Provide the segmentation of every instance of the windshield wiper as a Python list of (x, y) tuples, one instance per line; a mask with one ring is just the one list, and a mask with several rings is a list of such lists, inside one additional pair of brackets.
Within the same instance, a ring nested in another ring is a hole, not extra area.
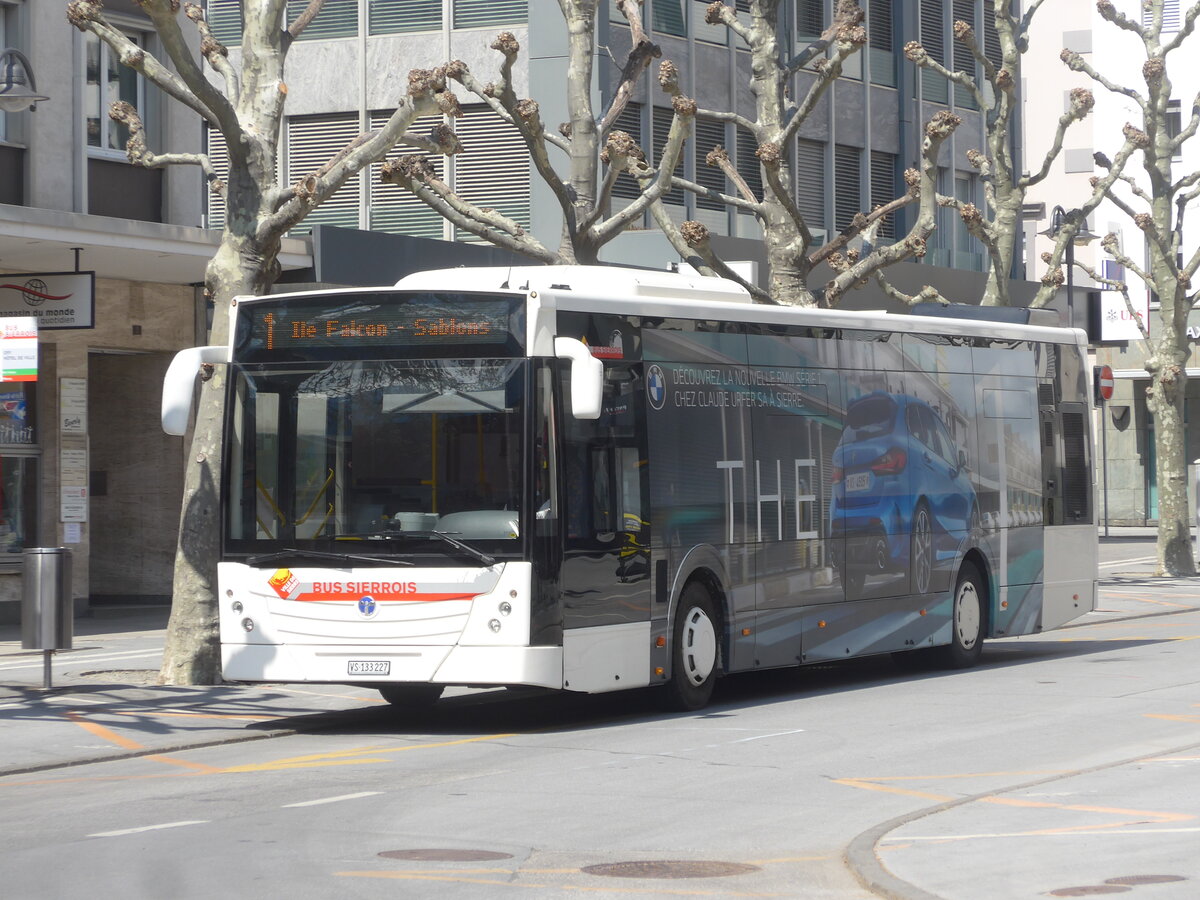
[(497, 561), (494, 557), (441, 531), (429, 530), (414, 530), (412, 531), (389, 532), (387, 537), (408, 537), (432, 539), (438, 539), (465, 553), (486, 566), (491, 566)]
[(415, 564), (410, 561), (406, 560), (305, 549), (291, 548), (286, 548), (278, 551), (248, 558), (246, 564), (254, 566), (295, 558), (336, 561), (345, 563), (356, 562), (368, 563), (374, 565), (394, 565), (411, 566)]

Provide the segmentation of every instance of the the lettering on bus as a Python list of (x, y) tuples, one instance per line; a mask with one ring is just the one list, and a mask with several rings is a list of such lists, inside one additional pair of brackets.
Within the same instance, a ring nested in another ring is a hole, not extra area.
[[(773, 468), (770, 462), (764, 467), (759, 460), (754, 460), (756, 541), (774, 540), (778, 541), (814, 539), (820, 536), (817, 530), (803, 530), (802, 523), (815, 523), (817, 497), (812, 488), (817, 460), (813, 458), (794, 458), (791, 462), (791, 479), (786, 479), (782, 460), (774, 460)], [(744, 460), (717, 460), (716, 469), (725, 473), (726, 515), (728, 539), (731, 544), (735, 540), (735, 477), (746, 478), (746, 465)], [(784, 538), (783, 510), (788, 502), (794, 506), (795, 535)], [(774, 537), (769, 536), (771, 518), (774, 519)], [(770, 517), (770, 506), (774, 507), (774, 516)], [(787, 487), (791, 489), (790, 496), (785, 496)], [(739, 484), (744, 491), (746, 486), (744, 481)]]
[(312, 582), (312, 593), (325, 594), (409, 594), (416, 593), (417, 587), (414, 582)]

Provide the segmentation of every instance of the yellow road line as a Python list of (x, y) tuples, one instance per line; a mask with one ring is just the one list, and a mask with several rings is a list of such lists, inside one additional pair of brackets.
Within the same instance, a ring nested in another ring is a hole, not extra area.
[(66, 717), (85, 730), (98, 737), (125, 749), (136, 750), (145, 749), (144, 745), (117, 733), (104, 726), (86, 719), (76, 712), (68, 711)]
[(364, 764), (388, 761), (366, 756), (370, 754), (390, 754), (415, 750), (434, 749), (503, 739), (517, 736), (516, 732), (498, 734), (433, 743), (401, 746), (356, 748), (338, 752), (286, 758), (270, 762), (230, 767), (220, 770), (226, 773), (236, 773), (266, 771), (334, 765)]

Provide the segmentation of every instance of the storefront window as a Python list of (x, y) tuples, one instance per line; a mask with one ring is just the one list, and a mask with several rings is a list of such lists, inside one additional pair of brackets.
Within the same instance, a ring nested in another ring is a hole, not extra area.
[(18, 561), (23, 548), (37, 544), (37, 520), (39, 477), (39, 454), (35, 445), (36, 439), (34, 418), (36, 382), (0, 382), (0, 567)]

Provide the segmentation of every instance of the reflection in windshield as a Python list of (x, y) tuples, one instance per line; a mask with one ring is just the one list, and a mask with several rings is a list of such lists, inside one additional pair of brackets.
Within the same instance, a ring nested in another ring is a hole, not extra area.
[[(440, 531), (462, 541), (513, 541), (518, 537), (525, 363), (519, 360), (433, 360), (353, 361), (280, 367), (244, 367), (236, 371), (229, 463), (229, 540), (257, 553), (298, 541), (359, 540), (412, 544), (404, 533)], [(377, 549), (364, 542), (361, 552)]]

